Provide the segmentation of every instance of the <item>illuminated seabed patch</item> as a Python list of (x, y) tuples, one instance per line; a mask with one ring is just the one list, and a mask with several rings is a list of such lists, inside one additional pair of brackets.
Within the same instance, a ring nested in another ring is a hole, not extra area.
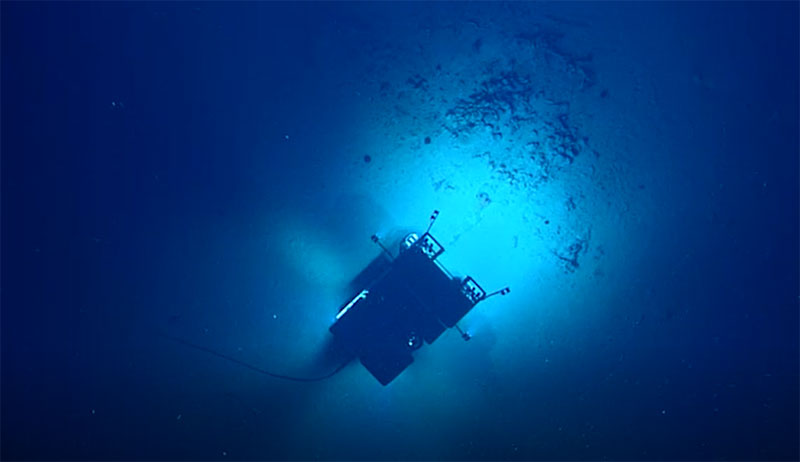
[[(627, 257), (621, 235), (635, 236), (629, 211), (646, 209), (629, 179), (631, 168), (622, 156), (603, 149), (609, 145), (597, 142), (602, 131), (586, 113), (592, 113), (590, 93), (597, 82), (592, 63), (583, 49), (563, 46), (560, 35), (543, 26), (532, 30), (529, 23), (508, 18), (501, 30), (489, 25), (481, 31), (479, 54), (463, 36), (473, 33), (473, 29), (426, 29), (417, 41), (430, 44), (431, 58), (415, 62), (412, 54), (388, 53), (392, 60), (370, 59), (368, 68), (352, 71), (371, 78), (350, 79), (345, 87), (359, 96), (351, 103), (362, 116), (351, 159), (335, 172), (334, 182), (379, 204), (383, 213), (364, 234), (393, 235), (401, 226), (424, 231), (431, 210), (441, 211), (432, 233), (447, 249), (439, 259), (454, 275), (473, 276), (488, 292), (510, 285), (512, 294), (482, 302), (464, 318), (463, 326), (476, 332), (472, 345), (482, 345), (489, 353), (482, 364), (489, 369), (497, 363), (509, 374), (536, 354), (532, 337), (545, 331), (558, 332), (569, 326), (575, 335), (592, 324), (603, 295), (614, 288), (603, 277), (613, 270), (619, 278), (631, 269), (619, 268)], [(464, 344), (447, 340), (420, 354), (434, 364), (438, 355), (457, 358)], [(457, 368), (452, 382), (440, 376), (437, 383), (454, 385), (471, 374), (467, 368)], [(423, 358), (419, 358), (399, 379), (419, 373), (423, 382)], [(443, 43), (459, 43), (457, 47), (437, 48)], [(481, 331), (489, 337), (479, 343)], [(581, 312), (580, 323), (573, 314)]]
[[(336, 150), (343, 160), (323, 175), (332, 189), (355, 200), (328, 204), (330, 209), (355, 219), (339, 231), (315, 214), (282, 224), (281, 239), (295, 239), (287, 248), (284, 259), (305, 282), (333, 294), (381, 251), (368, 240), (374, 232), (396, 253), (395, 243), (408, 231), (423, 231), (433, 210), (441, 211), (432, 233), (447, 249), (439, 261), (456, 276), (473, 276), (488, 292), (510, 285), (512, 294), (480, 302), (463, 320), (462, 327), (474, 336), (466, 344), (455, 331), (447, 331), (436, 342), (415, 352), (415, 362), (388, 386), (382, 387), (357, 361), (318, 390), (298, 414), (298, 432), (312, 423), (324, 436), (314, 437), (321, 453), (309, 453), (308, 457), (334, 457), (336, 445), (363, 446), (359, 432), (339, 430), (340, 421), (375, 423), (369, 430), (372, 458), (380, 458), (380, 441), (403, 434), (430, 437), (430, 449), (419, 453), (428, 458), (447, 443), (462, 444), (457, 436), (445, 434), (455, 420), (480, 429), (464, 402), (488, 403), (504, 392), (512, 376), (523, 382), (528, 373), (550, 365), (551, 358), (539, 346), (576, 338), (603, 314), (592, 309), (613, 285), (602, 279), (604, 272), (616, 272), (618, 280), (624, 279), (622, 236), (634, 236), (633, 218), (643, 207), (630, 182), (631, 165), (615, 150), (604, 150), (595, 135), (602, 132), (585, 113), (596, 76), (584, 50), (567, 48), (545, 27), (531, 29), (529, 22), (509, 20), (496, 30), (488, 21), (479, 38), (472, 27), (419, 29), (419, 38), (403, 28), (404, 43), (427, 43), (425, 58), (387, 43), (377, 44), (373, 54), (345, 69), (337, 89), (350, 97), (348, 104), (357, 125), (353, 139)], [(355, 293), (332, 295), (324, 318), (332, 322), (336, 309)], [(343, 59), (330, 49), (321, 59), (333, 62)], [(415, 453), (400, 454), (396, 452), (385, 457), (414, 458)], [(326, 268), (306, 268), (308, 260), (319, 262)]]

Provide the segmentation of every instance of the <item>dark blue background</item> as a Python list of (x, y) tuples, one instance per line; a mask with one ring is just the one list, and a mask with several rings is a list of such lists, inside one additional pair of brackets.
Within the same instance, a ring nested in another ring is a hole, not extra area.
[[(368, 208), (335, 200), (361, 179), (342, 173), (312, 192), (332, 165), (361, 165), (366, 150), (336, 140), (360, 136), (354, 113), (368, 103), (343, 104), (340, 83), (328, 79), (376, 59), (358, 53), (385, 24), (398, 51), (388, 67), (415, 60), (413, 47), (404, 47), (400, 24), (416, 24), (421, 11), (437, 19), (407, 31), (443, 28), (467, 6), (460, 4), (356, 4), (24, 3), (2, 2), (2, 459), (101, 459), (638, 459), (797, 460), (798, 454), (798, 91), (798, 6), (797, 2), (563, 5), (559, 18), (576, 13), (596, 28), (614, 29), (632, 49), (618, 69), (661, 62), (664, 73), (641, 86), (663, 89), (652, 107), (675, 125), (645, 130), (680, 133), (669, 159), (660, 158), (644, 168), (660, 187), (644, 220), (669, 231), (648, 241), (646, 256), (618, 283), (631, 291), (593, 306), (592, 295), (559, 291), (561, 298), (583, 297), (595, 321), (573, 321), (584, 339), (555, 353), (575, 368), (549, 377), (519, 362), (520, 373), (496, 378), (514, 390), (547, 389), (548, 403), (496, 391), (493, 379), (481, 385), (486, 400), (522, 410), (514, 415), (491, 414), (479, 401), (458, 403), (476, 411), (475, 421), (454, 417), (448, 431), (459, 444), (417, 444), (440, 403), (417, 389), (413, 417), (394, 438), (390, 429), (369, 431), (382, 417), (353, 415), (335, 424), (364, 438), (363, 445), (323, 435), (332, 424), (297, 418), (298, 409), (324, 392), (327, 382), (298, 390), (209, 360), (157, 337), (155, 327), (191, 333), (216, 322), (220, 327), (206, 345), (232, 351), (237, 328), (224, 322), (234, 315), (245, 325), (254, 315), (243, 302), (261, 294), (242, 280), (273, 279), (288, 271), (278, 258), (258, 256), (233, 238), (268, 206), (276, 213), (316, 207), (346, 215)], [(693, 107), (682, 104), (694, 97), (669, 91), (678, 75), (670, 73), (671, 47), (696, 50), (697, 72), (685, 79), (713, 96)], [(680, 18), (670, 38), (644, 34), (648, 24), (659, 24), (659, 17)], [(263, 365), (298, 356), (279, 349), (257, 358)], [(328, 399), (329, 414), (347, 417), (348, 406)], [(598, 72), (599, 87), (616, 88), (611, 73)], [(354, 60), (326, 60), (325, 45)], [(189, 423), (191, 412), (173, 410), (175, 401), (205, 418)], [(306, 323), (300, 318), (280, 335), (291, 336)], [(356, 227), (354, 240), (373, 232), (368, 226)], [(508, 6), (496, 2), (483, 10), (502, 12)], [(393, 115), (376, 111), (368, 117), (388, 121)], [(329, 31), (356, 30), (356, 40)], [(318, 228), (343, 225), (319, 218)], [(363, 387), (380, 387), (359, 375)], [(374, 223), (354, 215), (354, 223)]]

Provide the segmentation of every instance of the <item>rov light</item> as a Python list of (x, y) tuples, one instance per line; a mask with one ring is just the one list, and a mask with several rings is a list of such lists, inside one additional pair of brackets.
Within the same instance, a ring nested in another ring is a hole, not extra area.
[(422, 338), (417, 335), (416, 332), (411, 332), (408, 337), (407, 342), (408, 349), (415, 350), (419, 349), (422, 345)]
[(338, 320), (347, 313), (348, 310), (353, 306), (360, 300), (365, 299), (369, 292), (370, 291), (365, 289), (360, 293), (343, 308), (336, 316), (336, 320)]

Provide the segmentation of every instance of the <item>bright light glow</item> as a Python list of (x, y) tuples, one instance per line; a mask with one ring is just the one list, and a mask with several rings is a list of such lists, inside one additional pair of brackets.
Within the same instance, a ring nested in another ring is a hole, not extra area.
[(335, 320), (338, 320), (353, 306), (361, 299), (365, 299), (369, 291), (365, 289), (345, 306), (337, 315)]

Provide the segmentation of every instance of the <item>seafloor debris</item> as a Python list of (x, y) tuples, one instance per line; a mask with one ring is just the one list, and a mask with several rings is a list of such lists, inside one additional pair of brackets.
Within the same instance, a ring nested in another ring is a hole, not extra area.
[(415, 75), (407, 79), (407, 83), (411, 85), (415, 89), (426, 91), (428, 90), (428, 83), (427, 79), (423, 78), (419, 74), (415, 74)]
[(478, 200), (479, 205), (481, 209), (485, 208), (492, 203), (491, 199), (488, 193), (484, 192), (480, 192), (475, 196)]
[(590, 64), (593, 59), (592, 54), (586, 54), (580, 55), (569, 52), (559, 44), (560, 40), (564, 37), (563, 33), (555, 31), (551, 29), (536, 26), (532, 32), (520, 33), (513, 36), (517, 42), (528, 46), (543, 53), (547, 53), (560, 59), (563, 67), (568, 73), (580, 79), (580, 89), (584, 90), (593, 87), (597, 82), (597, 76)]
[(456, 100), (455, 104), (445, 112), (443, 126), (453, 137), (468, 136), (478, 133), (490, 133), (494, 141), (510, 143), (495, 151), (472, 156), (485, 158), (496, 178), (516, 187), (533, 188), (550, 179), (556, 171), (569, 166), (588, 146), (588, 138), (580, 135), (578, 127), (571, 122), (568, 102), (549, 98), (533, 83), (533, 77), (510, 70), (502, 70), (488, 75), (468, 97)]
[(501, 123), (506, 115), (512, 116), (517, 112), (531, 112), (530, 103), (535, 91), (528, 77), (520, 75), (513, 71), (504, 71), (481, 82), (478, 89), (465, 98), (457, 100), (455, 106), (445, 112), (446, 122), (444, 128), (454, 136), (470, 132), (477, 127), (489, 127), (493, 132), (500, 129)]
[(566, 273), (574, 273), (580, 266), (578, 259), (579, 257), (587, 252), (589, 247), (589, 242), (591, 235), (591, 230), (589, 230), (586, 238), (578, 238), (569, 245), (562, 251), (553, 251), (553, 253), (562, 263)]

